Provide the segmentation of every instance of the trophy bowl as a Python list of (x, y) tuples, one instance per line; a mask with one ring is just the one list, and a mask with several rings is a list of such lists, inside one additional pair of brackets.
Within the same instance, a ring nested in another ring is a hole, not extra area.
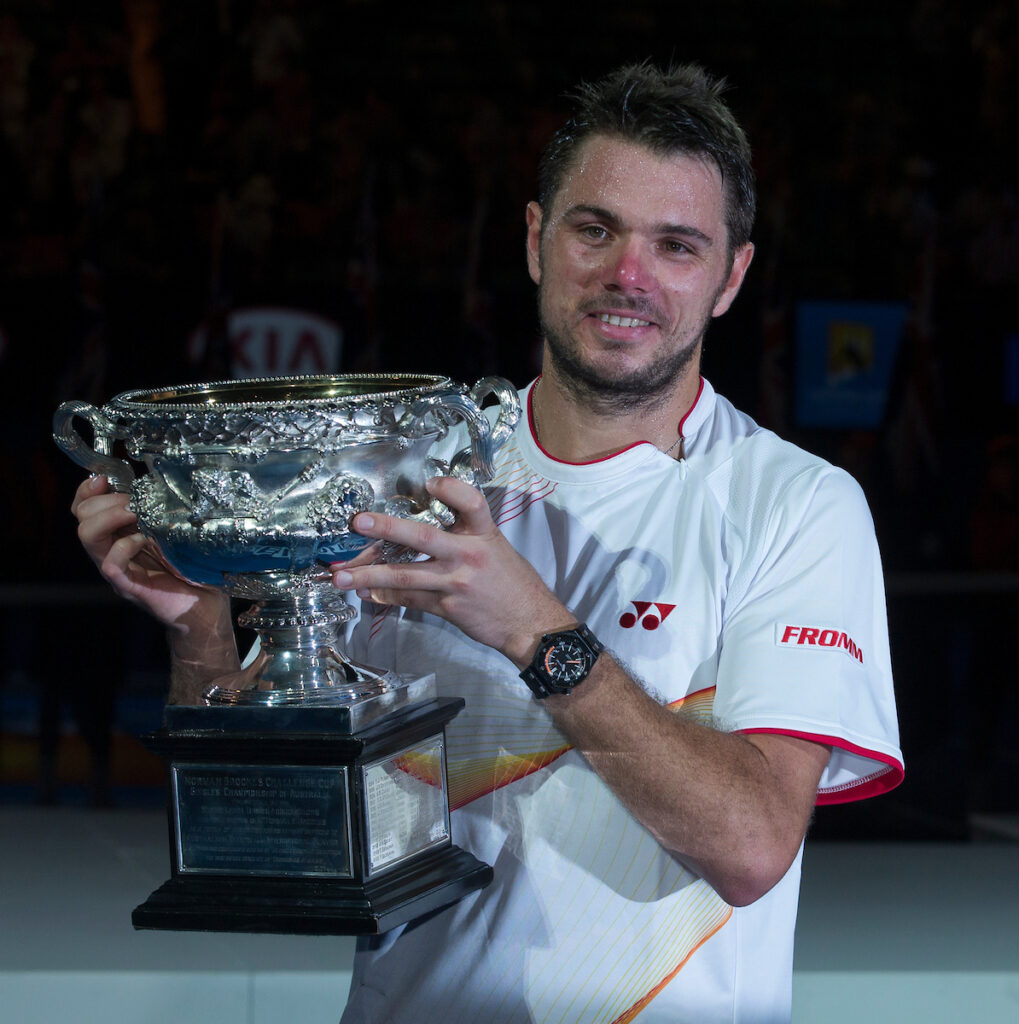
[[(424, 490), (428, 478), (450, 474), (478, 486), (492, 478), (494, 454), (509, 438), (521, 415), (516, 390), (503, 378), (488, 377), (469, 388), (445, 377), (416, 374), (353, 374), (233, 380), (124, 392), (100, 408), (80, 401), (64, 402), (54, 416), (54, 440), (73, 460), (93, 473), (106, 475), (115, 490), (127, 492), (141, 532), (154, 543), (169, 568), (188, 581), (255, 602), (237, 621), (258, 632), (262, 652), (252, 686), (242, 689), (214, 684), (205, 693), (206, 704), (317, 705), (376, 700), (401, 688), (391, 673), (352, 663), (340, 649), (339, 628), (358, 614), (331, 583), (328, 565), (353, 558), (371, 542), (351, 530), (351, 517), (368, 509), (445, 528), (454, 522), (453, 513)], [(470, 442), (445, 461), (432, 455), (434, 447), (456, 423), (465, 425)], [(387, 561), (412, 559), (416, 553), (388, 545), (380, 556)], [(87, 444), (75, 427), (79, 418), (90, 424), (94, 440)], [(498, 413), (490, 418), (480, 407), (489, 396), (498, 400)], [(119, 443), (132, 462), (113, 454)]]

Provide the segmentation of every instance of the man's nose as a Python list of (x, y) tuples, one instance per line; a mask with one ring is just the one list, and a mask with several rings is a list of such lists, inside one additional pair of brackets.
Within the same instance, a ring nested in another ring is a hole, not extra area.
[(652, 289), (654, 279), (651, 267), (651, 256), (637, 239), (621, 239), (609, 261), (606, 271), (605, 286), (611, 290), (620, 290), (626, 292), (646, 292)]

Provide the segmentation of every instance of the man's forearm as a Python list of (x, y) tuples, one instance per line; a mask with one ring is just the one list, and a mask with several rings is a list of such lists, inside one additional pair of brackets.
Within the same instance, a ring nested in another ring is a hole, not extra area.
[(193, 705), (202, 704), (202, 695), (212, 681), (239, 673), (240, 665), (231, 617), (229, 601), (224, 598), (214, 619), (205, 625), (184, 630), (171, 628), (168, 633), (171, 657), (169, 704)]
[(825, 747), (788, 737), (746, 737), (727, 733), (691, 721), (654, 701), (607, 653), (600, 657), (589, 677), (572, 695), (549, 697), (544, 703), (559, 727), (640, 822), (669, 850), (703, 877), (731, 904), (745, 904), (757, 899), (781, 878), (796, 854), (810, 818), (817, 782), (829, 754)]
[[(649, 697), (606, 651), (602, 653), (588, 678), (570, 696), (551, 696), (543, 703), (561, 729), (634, 814), (679, 859), (696, 868), (728, 902), (752, 902), (782, 877), (798, 850), (807, 825), (828, 751), (818, 744), (788, 736), (737, 736), (702, 727), (682, 718)], [(462, 481), (446, 477), (429, 481), (430, 492), (460, 515), (458, 532), (448, 533), (386, 515), (358, 515), (352, 526), (371, 539), (400, 543), (429, 556), (426, 560), (404, 565), (348, 562), (334, 572), (336, 585), (382, 604), (402, 605), (440, 616), (473, 639), (500, 652), (520, 670), (531, 662), (543, 634), (577, 624), (577, 619), (494, 525), (485, 496)]]

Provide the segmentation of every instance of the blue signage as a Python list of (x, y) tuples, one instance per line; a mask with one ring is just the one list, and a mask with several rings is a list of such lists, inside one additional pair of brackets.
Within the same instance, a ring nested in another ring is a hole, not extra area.
[(800, 427), (876, 428), (884, 415), (893, 370), (901, 342), (908, 311), (907, 303), (840, 302), (810, 301), (797, 304), (796, 327), (796, 422)]

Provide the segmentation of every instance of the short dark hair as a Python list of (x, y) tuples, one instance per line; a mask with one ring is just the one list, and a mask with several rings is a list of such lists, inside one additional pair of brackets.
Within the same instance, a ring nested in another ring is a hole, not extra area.
[(664, 71), (648, 62), (623, 66), (598, 82), (582, 84), (570, 97), (575, 104), (573, 115), (554, 135), (538, 161), (539, 204), (548, 212), (580, 147), (592, 136), (602, 135), (637, 142), (662, 155), (679, 154), (710, 158), (718, 168), (722, 178), (729, 252), (733, 252), (749, 241), (755, 215), (756, 195), (750, 148), (746, 135), (722, 97), (727, 84), (696, 65), (673, 66)]

